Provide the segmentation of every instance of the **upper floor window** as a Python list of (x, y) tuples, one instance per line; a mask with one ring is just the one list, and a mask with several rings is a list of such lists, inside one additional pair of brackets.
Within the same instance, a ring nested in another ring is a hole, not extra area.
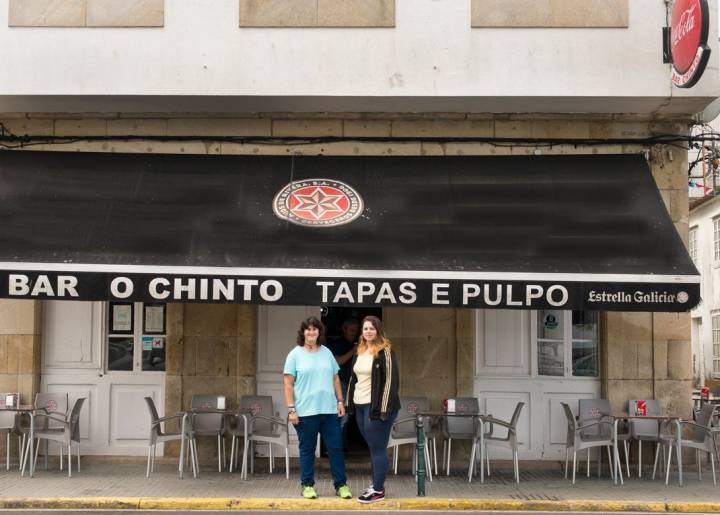
[(166, 335), (166, 304), (154, 303), (110, 302), (108, 306), (108, 311), (106, 349), (106, 371), (165, 371)]
[(713, 374), (720, 374), (720, 311), (714, 311), (711, 318), (712, 328), (712, 342), (713, 364)]
[(713, 219), (713, 238), (714, 260), (716, 261), (720, 261), (720, 217)]
[(688, 248), (689, 254), (696, 266), (699, 266), (698, 261), (698, 231), (697, 227), (692, 227), (689, 231)]
[(598, 345), (598, 312), (581, 311), (539, 310), (537, 314), (537, 341), (538, 375), (553, 376), (597, 377), (599, 372)]

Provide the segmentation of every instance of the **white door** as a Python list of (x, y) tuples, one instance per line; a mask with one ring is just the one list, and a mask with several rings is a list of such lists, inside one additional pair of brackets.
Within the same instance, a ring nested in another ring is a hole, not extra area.
[[(474, 382), (474, 394), (479, 398), (481, 412), (509, 421), (517, 402), (525, 403), (518, 425), (521, 459), (557, 459), (564, 456), (566, 429), (566, 421), (559, 402), (567, 402), (577, 411), (577, 400), (581, 398), (598, 398), (600, 394), (597, 318), (597, 314), (566, 311), (539, 311), (477, 310), (476, 315), (476, 372)], [(507, 450), (490, 448), (491, 456), (508, 459)]]
[[(258, 395), (272, 395), (275, 413), (284, 418), (286, 414), (286, 406), (283, 389), (283, 376), (282, 372), (287, 354), (296, 346), (297, 335), (301, 321), (311, 316), (320, 317), (320, 308), (304, 306), (258, 306), (258, 359), (256, 381)], [(291, 430), (290, 438), (292, 442), (297, 442), (297, 435)], [(295, 445), (291, 449), (291, 455), (297, 455), (297, 449)], [(263, 453), (262, 449), (258, 446), (258, 452)]]
[(48, 301), (44, 303), (43, 326), (43, 346), (41, 356), (41, 392), (68, 392), (71, 406), (77, 398), (86, 397), (81, 416), (81, 449), (83, 454), (120, 455), (146, 455), (150, 420), (144, 397), (152, 396), (162, 417), (164, 402), (164, 306), (123, 303), (118, 303), (118, 310), (115, 305), (99, 302)]

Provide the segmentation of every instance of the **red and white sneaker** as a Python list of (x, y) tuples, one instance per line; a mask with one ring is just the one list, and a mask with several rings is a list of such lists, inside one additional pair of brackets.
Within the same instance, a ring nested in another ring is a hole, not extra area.
[(383, 500), (385, 499), (385, 490), (377, 491), (370, 487), (357, 498), (360, 503), (370, 503)]

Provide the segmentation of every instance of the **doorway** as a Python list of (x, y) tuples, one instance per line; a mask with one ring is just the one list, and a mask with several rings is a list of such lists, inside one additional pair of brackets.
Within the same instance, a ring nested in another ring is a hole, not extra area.
[[(382, 319), (382, 308), (347, 307), (323, 307), (321, 310), (321, 317), (326, 329), (327, 342), (341, 342), (344, 338), (343, 326), (346, 321), (354, 320), (360, 323), (365, 316), (375, 316)], [(350, 455), (367, 454), (367, 446), (357, 426), (354, 416), (349, 416), (344, 432), (346, 450), (346, 454)], [(347, 391), (343, 394), (347, 395)]]

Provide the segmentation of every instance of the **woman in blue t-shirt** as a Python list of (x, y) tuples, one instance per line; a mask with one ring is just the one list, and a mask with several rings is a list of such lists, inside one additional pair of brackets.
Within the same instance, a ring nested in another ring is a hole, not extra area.
[(284, 393), (288, 408), (288, 417), (290, 422), (295, 425), (299, 443), (302, 496), (309, 499), (318, 498), (314, 486), (314, 466), (317, 435), (321, 435), (329, 456), (331, 470), (337, 495), (344, 499), (352, 499), (352, 494), (346, 483), (342, 436), (340, 420), (345, 414), (344, 400), (338, 373), (339, 367), (331, 351), (322, 345), (325, 338), (324, 324), (316, 317), (310, 317), (302, 321), (297, 338), (297, 346), (287, 356), (284, 368)]

